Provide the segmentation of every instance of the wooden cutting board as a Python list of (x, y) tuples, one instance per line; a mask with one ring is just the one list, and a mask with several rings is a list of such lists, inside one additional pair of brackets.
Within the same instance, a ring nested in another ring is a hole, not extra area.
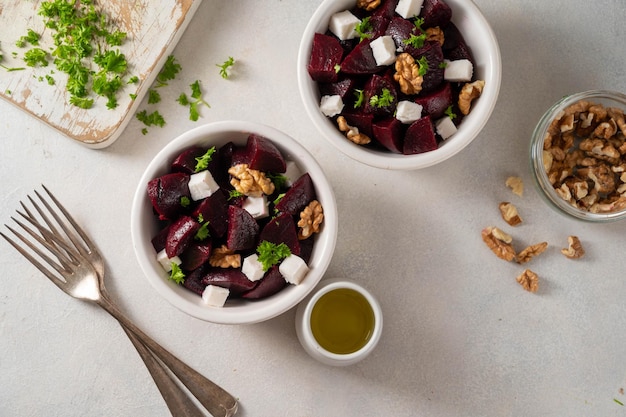
[[(69, 95), (65, 90), (67, 77), (59, 71), (54, 71), (55, 84), (51, 86), (44, 79), (55, 68), (51, 62), (48, 67), (38, 68), (27, 67), (23, 61), (23, 54), (28, 48), (18, 48), (14, 43), (30, 29), (42, 35), (40, 47), (45, 50), (52, 47), (51, 30), (45, 28), (43, 18), (37, 14), (43, 0), (1, 0), (0, 5), (0, 47), (3, 57), (0, 63), (7, 67), (26, 67), (23, 71), (10, 71), (0, 68), (0, 96), (71, 138), (92, 148), (103, 148), (114, 142), (134, 115), (135, 111), (200, 4), (202, 0), (101, 0), (95, 2), (115, 23), (120, 30), (127, 33), (127, 39), (120, 48), (127, 58), (130, 73), (139, 77), (140, 83), (128, 85), (118, 96), (118, 107), (111, 110), (106, 108), (106, 98), (99, 97), (91, 109), (85, 110), (69, 104)], [(136, 93), (134, 100), (129, 96)]]

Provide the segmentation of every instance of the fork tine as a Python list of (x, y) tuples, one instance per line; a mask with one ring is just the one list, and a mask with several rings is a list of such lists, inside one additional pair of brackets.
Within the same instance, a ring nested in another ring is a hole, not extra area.
[[(42, 183), (42, 187), (70, 224), (83, 241), (87, 247), (88, 251), (95, 251), (96, 246), (92, 241), (87, 234), (78, 224), (70, 214), (51, 192)], [(56, 213), (36, 191), (35, 192), (46, 206), (48, 209), (59, 223), (70, 239), (74, 234), (69, 231), (66, 226), (64, 226), (65, 223), (61, 221)], [(72, 242), (76, 245), (76, 241), (72, 238)]]
[[(56, 275), (52, 273), (49, 269), (44, 266), (33, 256), (10, 238), (0, 231), (0, 235), (10, 244), (23, 256), (41, 272), (53, 282), (56, 286), (65, 291), (64, 282)], [(60, 273), (58, 264), (51, 259), (35, 247), (27, 239), (7, 225), (4, 226), (6, 227), (39, 256)]]

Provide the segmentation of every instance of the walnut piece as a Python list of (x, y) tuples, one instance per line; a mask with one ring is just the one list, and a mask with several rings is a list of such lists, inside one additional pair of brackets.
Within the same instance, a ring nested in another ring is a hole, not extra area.
[(488, 227), (483, 229), (481, 234), (483, 240), (486, 244), (499, 258), (507, 261), (511, 261), (517, 257), (514, 249), (511, 244), (512, 242), (512, 237), (496, 227)]
[(466, 83), (462, 88), (459, 95), (458, 101), (458, 105), (460, 110), (463, 115), (469, 114), (471, 107), (472, 102), (481, 95), (485, 84), (485, 80), (477, 80), (471, 83)]
[(380, 6), (381, 0), (357, 0), (357, 7), (361, 8), (367, 11), (371, 11), (374, 10)]
[(516, 226), (522, 223), (522, 219), (519, 214), (517, 209), (512, 203), (508, 202), (503, 202), (499, 204), (499, 207), (502, 217), (510, 226)]
[(247, 196), (252, 196), (259, 197), (264, 194), (271, 195), (275, 190), (274, 183), (261, 171), (250, 169), (247, 164), (238, 164), (230, 168), (228, 172), (232, 177), (230, 182), (237, 191)]
[(539, 278), (537, 274), (529, 269), (525, 269), (516, 279), (519, 284), (527, 291), (534, 293), (538, 291)]
[(545, 251), (548, 246), (548, 242), (543, 242), (529, 246), (523, 250), (517, 255), (516, 260), (517, 263), (522, 264), (530, 261), (533, 257), (537, 256)]
[(394, 79), (399, 83), (401, 91), (405, 94), (410, 95), (419, 93), (422, 89), (423, 77), (419, 74), (420, 70), (419, 65), (411, 55), (407, 53), (402, 53), (397, 56), (395, 64), (396, 73), (394, 75)]
[(354, 143), (358, 145), (365, 145), (371, 142), (371, 138), (364, 134), (359, 132), (358, 128), (348, 125), (347, 121), (344, 116), (338, 116), (337, 121), (338, 127), (340, 131), (346, 133), (346, 137)]
[(315, 233), (319, 233), (324, 217), (322, 205), (319, 201), (313, 199), (303, 210), (300, 214), (300, 219), (297, 224), (300, 229), (298, 233), (298, 238), (302, 240), (306, 239)]
[(505, 184), (507, 187), (511, 188), (512, 192), (517, 195), (521, 197), (523, 196), (524, 186), (523, 180), (519, 177), (515, 176), (511, 176), (506, 179)]
[(568, 236), (568, 247), (561, 250), (561, 253), (565, 256), (571, 259), (577, 259), (582, 257), (586, 253), (578, 237), (576, 236)]
[(214, 267), (225, 268), (237, 268), (241, 267), (241, 254), (236, 254), (225, 245), (223, 245), (218, 248), (214, 248), (209, 259), (209, 264)]
[(433, 41), (438, 42), (442, 47), (444, 44), (445, 40), (445, 36), (443, 30), (438, 26), (435, 27), (427, 28), (425, 32), (426, 34), (426, 40), (429, 41)]

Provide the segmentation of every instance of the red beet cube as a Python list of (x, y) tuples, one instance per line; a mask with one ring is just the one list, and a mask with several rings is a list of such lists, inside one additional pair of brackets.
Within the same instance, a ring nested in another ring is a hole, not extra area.
[(258, 283), (255, 288), (241, 295), (243, 298), (252, 300), (265, 298), (275, 294), (287, 286), (287, 283), (283, 276), (279, 271), (278, 266), (272, 266), (265, 275)]
[(228, 220), (227, 243), (228, 248), (235, 251), (252, 249), (255, 245), (259, 231), (259, 226), (253, 217), (245, 209), (231, 205), (228, 208)]
[(291, 188), (287, 191), (282, 199), (276, 204), (275, 209), (282, 213), (286, 213), (292, 215), (298, 215), (312, 200), (316, 198), (316, 195), (312, 179), (308, 173), (305, 173), (297, 180), (292, 184)]
[(249, 168), (265, 172), (282, 173), (286, 172), (286, 163), (281, 153), (275, 145), (269, 140), (261, 136), (254, 134), (250, 134), (247, 140), (247, 144), (242, 155), (242, 161), (248, 164)]
[(147, 192), (153, 207), (161, 220), (175, 219), (185, 208), (180, 204), (183, 198), (191, 199), (188, 185), (189, 179), (189, 175), (182, 173), (172, 173), (150, 180), (147, 186)]
[(314, 36), (311, 55), (308, 66), (308, 70), (309, 74), (314, 81), (321, 82), (334, 82), (338, 79), (338, 74), (335, 67), (340, 64), (343, 54), (343, 49), (337, 38), (328, 35), (316, 33)]
[(403, 147), (404, 126), (399, 120), (394, 117), (389, 117), (391, 118), (384, 119), (374, 123), (373, 128), (374, 138), (387, 149), (396, 153), (402, 153)]
[(191, 217), (187, 216), (181, 216), (169, 227), (165, 248), (168, 258), (172, 258), (179, 255), (189, 246), (201, 225)]
[(433, 125), (430, 116), (425, 116), (411, 124), (407, 129), (404, 140), (403, 153), (406, 154), (416, 154), (434, 150), (438, 147)]
[(300, 253), (300, 245), (297, 234), (297, 227), (293, 219), (292, 215), (284, 213), (277, 216), (264, 226), (260, 234), (259, 239), (260, 242), (266, 241), (278, 245), (282, 243), (289, 247), (292, 254), (299, 255)]

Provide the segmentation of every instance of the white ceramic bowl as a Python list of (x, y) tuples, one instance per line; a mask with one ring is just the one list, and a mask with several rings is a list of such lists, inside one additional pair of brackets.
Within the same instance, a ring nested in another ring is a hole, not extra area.
[(487, 122), (495, 106), (499, 92), (501, 80), (501, 57), (497, 40), (489, 24), (477, 6), (470, 0), (445, 0), (452, 7), (452, 22), (457, 26), (471, 50), (476, 63), (474, 70), (476, 77), (485, 81), (485, 86), (480, 98), (474, 102), (470, 114), (464, 118), (457, 132), (441, 144), (439, 148), (432, 151), (414, 155), (404, 155), (370, 149), (352, 143), (339, 131), (333, 121), (325, 116), (319, 109), (320, 95), (316, 84), (308, 74), (307, 67), (311, 52), (314, 34), (326, 32), (330, 16), (334, 13), (355, 7), (355, 0), (324, 0), (310, 20), (304, 31), (300, 46), (297, 62), (297, 74), (300, 93), (307, 112), (313, 122), (325, 138), (342, 152), (355, 160), (374, 167), (397, 170), (407, 170), (424, 168), (444, 161), (458, 153), (475, 139)]
[[(184, 312), (199, 319), (222, 324), (244, 324), (260, 322), (276, 316), (292, 308), (305, 297), (318, 283), (327, 269), (334, 251), (337, 233), (337, 210), (335, 197), (332, 188), (321, 168), (309, 152), (291, 137), (273, 128), (260, 124), (242, 121), (225, 121), (203, 125), (186, 132), (172, 141), (155, 156), (146, 169), (138, 185), (133, 203), (131, 217), (131, 232), (134, 249), (139, 263), (149, 282), (162, 297)], [(203, 303), (200, 296), (168, 279), (168, 275), (157, 261), (151, 240), (158, 230), (157, 223), (152, 212), (152, 206), (146, 191), (146, 186), (150, 180), (168, 172), (170, 161), (184, 149), (194, 145), (219, 147), (230, 141), (243, 146), (250, 133), (255, 133), (271, 140), (279, 149), (286, 159), (296, 162), (302, 172), (308, 172), (313, 180), (318, 199), (324, 208), (325, 217), (322, 230), (315, 236), (316, 240), (309, 264), (310, 271), (301, 284), (288, 286), (273, 296), (260, 300), (251, 301), (241, 300), (230, 300), (221, 308), (209, 307)]]
[[(297, 307), (295, 324), (297, 336), (304, 349), (310, 356), (324, 364), (334, 366), (345, 366), (352, 365), (364, 359), (374, 350), (382, 335), (383, 321), (382, 309), (373, 295), (363, 287), (356, 283), (345, 279), (335, 278), (322, 281), (314, 291)], [(311, 318), (314, 307), (325, 294), (338, 289), (347, 289), (356, 291), (364, 297), (370, 306), (374, 317), (374, 325), (369, 338), (363, 347), (351, 353), (340, 354), (331, 352), (320, 345), (314, 335), (311, 324)]]

